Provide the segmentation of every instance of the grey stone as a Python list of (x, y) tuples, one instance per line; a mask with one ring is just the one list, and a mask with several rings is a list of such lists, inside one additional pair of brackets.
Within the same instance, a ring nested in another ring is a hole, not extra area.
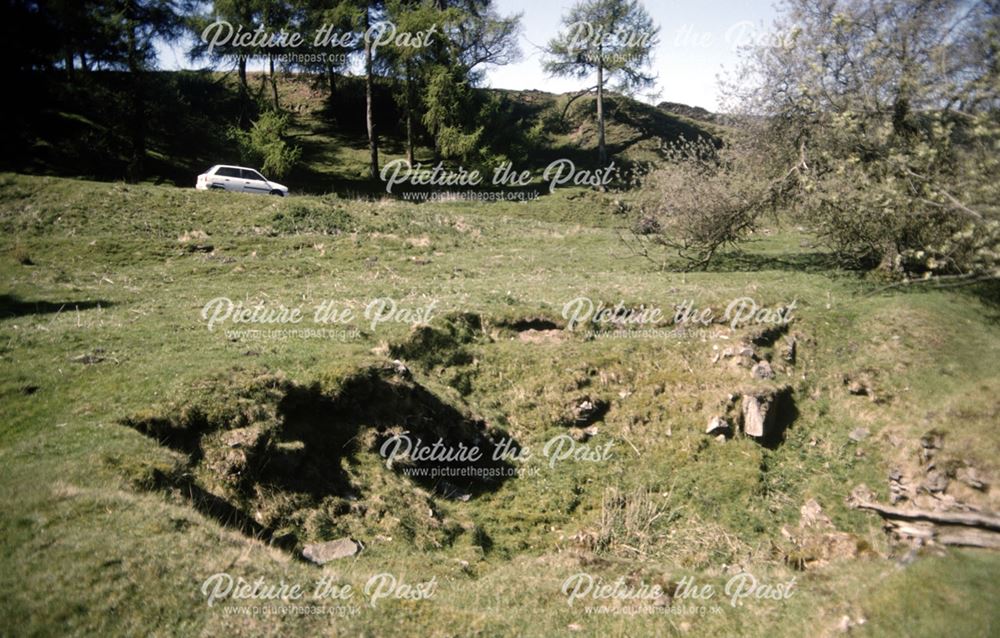
[(743, 418), (743, 428), (745, 433), (751, 436), (760, 437), (764, 435), (767, 418), (770, 405), (768, 401), (762, 397), (751, 395), (745, 395), (743, 398), (742, 408)]
[(847, 384), (848, 392), (853, 395), (866, 396), (870, 395), (870, 388), (862, 382), (857, 380), (850, 380)]
[(770, 379), (774, 378), (775, 374), (768, 361), (762, 360), (752, 368), (751, 373), (754, 378), (761, 379)]
[(869, 436), (870, 432), (868, 428), (860, 427), (853, 430), (849, 435), (850, 439), (855, 442), (859, 442), (863, 440)]
[(986, 486), (986, 482), (980, 477), (977, 471), (974, 467), (964, 467), (959, 469), (956, 474), (956, 478), (961, 482), (977, 490), (984, 490)]
[(316, 543), (307, 545), (303, 548), (302, 553), (303, 557), (316, 564), (322, 565), (330, 561), (353, 556), (359, 553), (362, 549), (362, 545), (358, 542), (347, 537), (322, 543)]
[(936, 469), (929, 472), (923, 486), (927, 491), (933, 493), (945, 491), (947, 489), (949, 482), (947, 475), (941, 471)]
[(755, 437), (764, 437), (775, 424), (780, 403), (790, 400), (791, 388), (787, 385), (743, 394), (741, 410), (743, 430), (745, 434)]
[(785, 338), (785, 346), (782, 351), (782, 357), (787, 363), (792, 364), (796, 363), (797, 351), (797, 339), (793, 336)]
[(729, 431), (730, 425), (725, 418), (718, 416), (714, 416), (708, 423), (705, 433), (711, 435), (723, 434)]
[(943, 445), (943, 436), (939, 433), (935, 431), (930, 431), (921, 437), (921, 446), (925, 449), (941, 449)]

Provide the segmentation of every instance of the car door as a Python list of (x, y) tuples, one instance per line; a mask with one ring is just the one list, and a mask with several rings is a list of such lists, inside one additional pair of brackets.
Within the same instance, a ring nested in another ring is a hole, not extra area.
[(218, 168), (215, 173), (212, 180), (212, 186), (219, 185), (226, 190), (238, 192), (244, 190), (242, 176), (240, 170), (236, 168), (223, 166)]
[(255, 171), (248, 169), (241, 169), (242, 177), (242, 188), (246, 192), (261, 194), (268, 194), (271, 188), (260, 174)]

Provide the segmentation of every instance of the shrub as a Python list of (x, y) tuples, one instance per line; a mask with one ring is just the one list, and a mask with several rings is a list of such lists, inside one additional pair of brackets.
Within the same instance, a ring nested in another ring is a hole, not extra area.
[(726, 90), (744, 119), (767, 133), (757, 138), (767, 143), (761, 155), (774, 163), (800, 166), (795, 211), (847, 265), (866, 268), (878, 266), (905, 276), (908, 268), (963, 276), (976, 272), (985, 274), (995, 269), (986, 263), (996, 250), (984, 205), (995, 203), (1000, 195), (1000, 163), (996, 151), (1000, 138), (998, 75), (995, 40), (1000, 18), (989, 3), (919, 2), (915, 0), (876, 2), (785, 0), (771, 40), (757, 42), (745, 49), (746, 56), (737, 81)]
[(736, 137), (721, 149), (703, 138), (693, 141), (683, 139), (665, 148), (665, 163), (647, 174), (642, 181), (638, 210), (631, 226), (633, 236), (644, 256), (650, 256), (650, 246), (656, 245), (678, 253), (691, 268), (705, 266), (721, 248), (737, 243), (753, 230), (760, 215), (775, 208), (789, 190), (791, 173), (776, 179), (767, 174), (767, 165), (759, 160), (753, 146), (741, 137)]
[(259, 165), (266, 175), (279, 179), (288, 174), (301, 157), (302, 148), (289, 145), (285, 140), (285, 135), (288, 124), (288, 114), (272, 110), (264, 112), (258, 120), (253, 123), (249, 131), (245, 131), (234, 126), (230, 129), (229, 136), (237, 143), (242, 159), (245, 163)]

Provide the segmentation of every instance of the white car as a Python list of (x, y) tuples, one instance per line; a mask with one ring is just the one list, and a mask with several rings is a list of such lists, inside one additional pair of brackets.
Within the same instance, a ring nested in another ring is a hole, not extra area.
[(281, 184), (268, 180), (257, 171), (250, 168), (226, 165), (215, 165), (197, 177), (196, 189), (203, 190), (210, 190), (210, 189), (283, 196), (288, 196), (288, 188)]

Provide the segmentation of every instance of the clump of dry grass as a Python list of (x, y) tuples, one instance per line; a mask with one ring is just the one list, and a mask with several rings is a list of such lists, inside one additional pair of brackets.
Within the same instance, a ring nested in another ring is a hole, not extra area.
[(766, 547), (750, 545), (722, 523), (707, 520), (695, 513), (686, 513), (672, 502), (673, 492), (661, 493), (643, 486), (627, 490), (617, 487), (607, 488), (602, 499), (600, 517), (595, 529), (585, 530), (574, 537), (575, 542), (594, 552), (630, 558), (645, 558), (653, 556), (670, 561), (681, 567), (699, 569), (721, 565), (749, 565), (773, 559)]
[(611, 487), (606, 490), (602, 500), (601, 514), (598, 529), (593, 538), (594, 550), (602, 552), (619, 553), (636, 556), (646, 556), (663, 540), (665, 527), (680, 515), (669, 507), (669, 493), (665, 495), (652, 492), (644, 487), (638, 487), (629, 491), (624, 491), (617, 487)]

